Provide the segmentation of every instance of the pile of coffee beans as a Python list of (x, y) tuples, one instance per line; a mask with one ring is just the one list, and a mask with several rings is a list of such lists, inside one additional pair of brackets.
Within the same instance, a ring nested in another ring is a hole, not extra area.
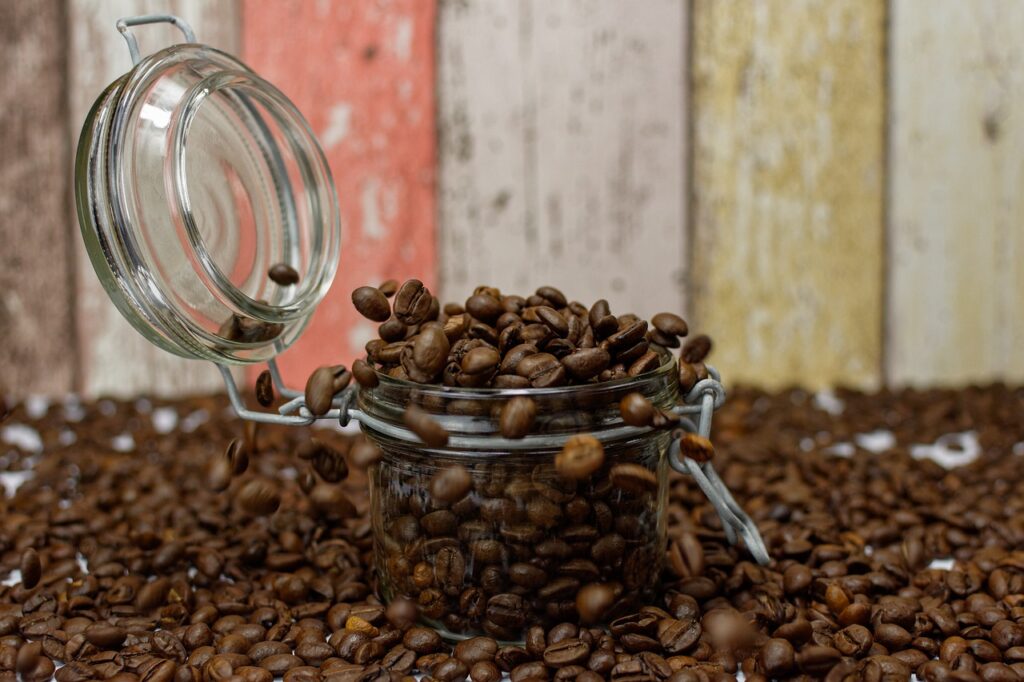
[[(607, 631), (588, 626), (590, 616), (606, 611), (614, 596), (597, 584), (580, 589), (578, 621), (527, 628), (523, 645), (503, 644), (486, 635), (451, 646), (417, 621), (420, 605), (400, 598), (385, 606), (378, 599), (364, 466), (380, 456), (366, 441), (325, 431), (269, 427), (245, 434), (221, 398), (29, 405), (6, 399), (11, 414), (0, 425), (0, 495), (0, 680), (103, 679), (119, 682), (217, 680), (357, 681), (410, 679), (415, 671), (446, 682), (495, 682), (506, 672), (514, 680), (733, 680), (741, 669), (748, 679), (905, 680), (1024, 680), (1024, 390), (997, 385), (959, 391), (837, 392), (826, 399), (796, 390), (774, 395), (735, 389), (715, 420), (715, 461), (729, 486), (759, 525), (774, 561), (762, 568), (727, 543), (714, 511), (690, 479), (673, 475), (668, 515), (668, 561), (649, 603), (614, 620)], [(467, 481), (457, 469), (435, 483), (438, 499), (455, 499)], [(492, 612), (500, 618), (516, 613), (516, 604), (497, 603)], [(257, 502), (246, 499), (253, 480)]]
[[(576, 301), (569, 301), (559, 289), (545, 285), (529, 296), (508, 295), (491, 286), (478, 286), (464, 304), (441, 304), (419, 280), (411, 279), (400, 285), (392, 279), (379, 287), (363, 286), (352, 292), (352, 303), (362, 316), (379, 323), (379, 337), (368, 342), (366, 364), (392, 377), (420, 383), (473, 388), (549, 388), (634, 377), (653, 370), (662, 364), (658, 350), (678, 348), (688, 333), (687, 323), (675, 313), (659, 313), (649, 322), (633, 314), (613, 315), (604, 298), (587, 307)], [(711, 349), (711, 340), (703, 334), (689, 339), (681, 350), (683, 390), (689, 390), (698, 379), (708, 376), (702, 361)], [(365, 373), (370, 385), (377, 381)]]

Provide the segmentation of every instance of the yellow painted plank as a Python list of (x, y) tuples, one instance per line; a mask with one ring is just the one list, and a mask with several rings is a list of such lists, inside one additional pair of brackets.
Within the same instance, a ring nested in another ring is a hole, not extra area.
[(794, 383), (812, 387), (840, 384), (870, 387), (880, 379), (883, 264), (884, 0), (767, 0), (760, 2), (695, 1), (693, 23), (694, 164), (693, 324), (717, 340), (713, 359), (727, 380), (776, 387)]
[(1016, 0), (965, 2), (958, 0), (902, 0), (894, 4), (891, 27), (892, 108), (891, 149), (891, 280), (887, 376), (895, 384), (956, 384), (1000, 379), (1019, 382), (1024, 379), (1024, 148), (1024, 4)]

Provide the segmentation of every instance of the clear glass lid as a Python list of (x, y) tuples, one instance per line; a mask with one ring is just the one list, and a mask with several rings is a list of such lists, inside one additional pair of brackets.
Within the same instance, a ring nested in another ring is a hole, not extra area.
[[(76, 166), (76, 196), (81, 229), (93, 266), (119, 311), (148, 339), (174, 354), (226, 363), (266, 361), (291, 344), (299, 335), (333, 280), (339, 256), (340, 228), (336, 194), (327, 162), (305, 119), (281, 92), (232, 56), (200, 44), (184, 44), (168, 48), (140, 60), (130, 72), (107, 88), (89, 113), (80, 138)], [(272, 279), (268, 273), (275, 266), (286, 274)]]

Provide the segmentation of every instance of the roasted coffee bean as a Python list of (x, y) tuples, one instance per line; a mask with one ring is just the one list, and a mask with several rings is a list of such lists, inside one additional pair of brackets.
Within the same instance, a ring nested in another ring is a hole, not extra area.
[(224, 455), (228, 463), (232, 475), (240, 475), (247, 470), (249, 463), (249, 457), (245, 442), (241, 439), (235, 438), (229, 444)]
[(444, 468), (433, 475), (429, 485), (430, 494), (438, 501), (448, 503), (457, 501), (464, 497), (472, 488), (473, 480), (468, 470), (460, 464), (456, 464)]
[(21, 574), (21, 581), (23, 586), (28, 589), (32, 589), (39, 583), (42, 573), (42, 568), (40, 559), (36, 549), (29, 547), (22, 553), (19, 567)]
[(589, 477), (603, 466), (605, 456), (604, 449), (599, 439), (587, 434), (578, 434), (568, 438), (562, 449), (555, 458), (555, 467), (559, 475), (570, 480), (582, 480)]
[(654, 315), (651, 319), (651, 324), (657, 331), (668, 336), (675, 337), (682, 337), (688, 335), (688, 327), (685, 321), (680, 317), (672, 313), (664, 312)]
[(279, 507), (281, 500), (278, 484), (274, 480), (260, 476), (247, 481), (239, 490), (236, 498), (239, 505), (247, 513), (257, 516), (263, 516), (273, 514)]
[(699, 463), (710, 462), (714, 455), (714, 447), (710, 440), (697, 434), (682, 431), (679, 435), (680, 454)]
[(255, 386), (255, 393), (257, 401), (262, 407), (270, 407), (274, 401), (274, 392), (272, 376), (269, 370), (263, 370), (258, 377)]
[(682, 360), (688, 363), (701, 363), (711, 350), (712, 344), (711, 339), (706, 335), (701, 334), (691, 338), (684, 344), (681, 356)]
[(417, 325), (427, 319), (433, 302), (433, 298), (429, 291), (419, 280), (411, 279), (403, 283), (396, 294), (394, 304), (394, 314), (402, 323), (411, 326)]
[(300, 279), (299, 273), (290, 265), (286, 263), (276, 263), (269, 268), (268, 273), (268, 277), (274, 282), (282, 286), (291, 286), (297, 284)]
[(430, 447), (438, 448), (443, 447), (448, 443), (449, 433), (430, 415), (414, 405), (409, 405), (403, 415), (403, 423), (419, 437), (424, 443)]
[[(354, 290), (351, 296), (352, 302), (357, 311), (363, 316), (372, 321), (379, 322), (386, 322), (391, 316), (391, 307), (386, 296), (378, 289), (367, 285)], [(410, 323), (403, 319), (402, 324), (415, 324), (419, 322)], [(396, 299), (396, 317), (398, 314), (397, 307), (398, 303)]]
[(97, 622), (87, 627), (84, 632), (85, 637), (88, 642), (101, 649), (111, 649), (120, 647), (127, 637), (127, 633), (123, 628), (107, 623)]
[(595, 347), (591, 348), (580, 348), (562, 357), (561, 361), (571, 377), (578, 381), (585, 382), (597, 376), (609, 366), (611, 358), (607, 350), (603, 348)]
[(516, 365), (517, 374), (529, 380), (533, 388), (548, 388), (561, 386), (565, 383), (567, 374), (565, 366), (554, 356), (548, 353), (535, 353), (522, 358)]
[(421, 627), (414, 627), (406, 632), (403, 638), (402, 642), (404, 646), (418, 654), (432, 653), (439, 650), (443, 643), (441, 638), (436, 631), (431, 628)]
[(641, 465), (635, 464), (619, 464), (612, 467), (609, 473), (612, 485), (617, 488), (636, 494), (656, 491), (658, 487), (658, 479), (654, 473)]
[(378, 334), (380, 338), (388, 343), (392, 343), (404, 340), (408, 332), (408, 327), (392, 315), (378, 327)]
[(431, 322), (430, 326), (425, 325), (413, 344), (412, 358), (417, 368), (426, 376), (432, 380), (438, 376), (445, 365), (450, 348), (449, 341), (442, 328)]
[(481, 320), (489, 324), (493, 324), (505, 311), (500, 301), (492, 295), (486, 294), (477, 294), (468, 298), (465, 304), (465, 310), (476, 319)]
[(502, 677), (500, 669), (492, 662), (488, 660), (481, 660), (472, 664), (469, 670), (470, 678), (475, 682), (499, 682)]
[(351, 374), (342, 366), (323, 366), (314, 371), (310, 376), (307, 382), (304, 395), (306, 406), (315, 417), (325, 415), (330, 409), (334, 395), (345, 388), (351, 379)]
[(585, 624), (594, 624), (602, 622), (606, 614), (614, 603), (621, 591), (621, 585), (592, 583), (582, 587), (577, 593), (575, 601), (576, 608), (581, 622)]
[(379, 380), (376, 370), (368, 363), (362, 359), (358, 359), (353, 362), (352, 369), (353, 378), (364, 388), (376, 388), (379, 384)]
[(656, 411), (653, 405), (649, 400), (639, 393), (634, 392), (623, 397), (619, 404), (619, 410), (624, 422), (629, 425), (639, 427), (645, 427), (650, 426), (653, 422), (655, 417)]
[(502, 436), (506, 438), (515, 439), (523, 438), (530, 432), (537, 414), (536, 403), (530, 398), (523, 396), (518, 396), (510, 399), (502, 406), (499, 421), (499, 429)]
[(498, 644), (493, 638), (487, 637), (473, 637), (457, 643), (454, 648), (453, 655), (467, 665), (472, 666), (480, 662), (492, 662), (498, 650)]
[(590, 654), (590, 647), (584, 642), (577, 638), (569, 638), (549, 645), (543, 651), (542, 657), (545, 665), (555, 668), (560, 668), (572, 665), (577, 665), (587, 661)]

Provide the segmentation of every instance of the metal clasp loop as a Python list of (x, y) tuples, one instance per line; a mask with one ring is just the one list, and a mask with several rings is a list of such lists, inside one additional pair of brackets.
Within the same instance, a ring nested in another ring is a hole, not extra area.
[(116, 28), (126, 40), (133, 65), (138, 64), (141, 59), (137, 40), (128, 27), (156, 23), (170, 23), (176, 27), (183, 33), (186, 43), (195, 43), (196, 39), (193, 29), (186, 21), (176, 16), (170, 15), (153, 14), (122, 18), (116, 22)]

